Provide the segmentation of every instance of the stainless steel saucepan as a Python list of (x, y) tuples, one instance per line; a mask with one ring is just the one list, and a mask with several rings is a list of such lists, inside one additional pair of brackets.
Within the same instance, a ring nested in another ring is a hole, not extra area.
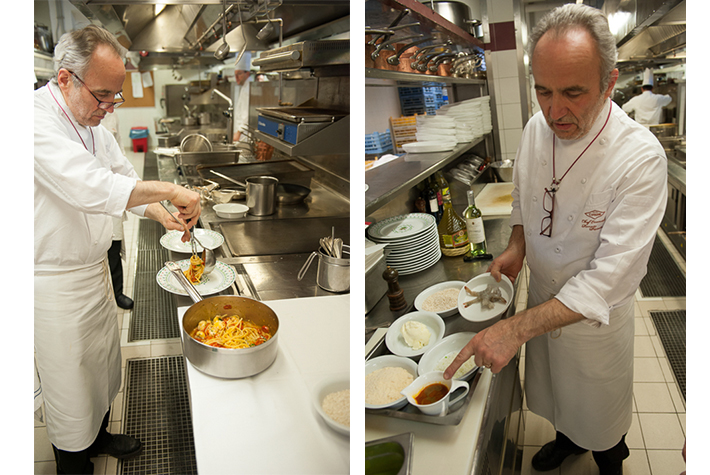
[[(275, 360), (278, 350), (279, 319), (272, 309), (259, 301), (239, 296), (214, 296), (203, 299), (194, 287), (183, 274), (179, 266), (173, 262), (165, 262), (166, 266), (179, 281), (194, 303), (183, 315), (181, 327), (183, 354), (197, 369), (209, 375), (227, 379), (237, 379), (253, 376), (267, 369)], [(267, 326), (272, 336), (269, 340), (260, 345), (243, 349), (217, 348), (201, 343), (189, 335), (201, 320), (213, 319), (216, 315), (239, 316), (259, 326)]]

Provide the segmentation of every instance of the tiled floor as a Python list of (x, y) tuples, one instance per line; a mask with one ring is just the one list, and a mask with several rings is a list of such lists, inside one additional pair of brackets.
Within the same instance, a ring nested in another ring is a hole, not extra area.
[[(685, 309), (685, 298), (643, 298), (637, 293), (635, 306), (636, 328), (635, 347), (633, 424), (626, 440), (632, 452), (624, 464), (624, 474), (629, 475), (678, 475), (685, 467), (681, 454), (686, 432), (685, 405), (649, 314), (651, 310)], [(128, 358), (181, 354), (180, 339), (127, 343), (127, 336), (131, 313), (117, 308), (118, 324), (121, 330), (123, 369)], [(541, 446), (554, 438), (554, 430), (548, 422), (525, 409), (524, 413), (525, 437), (522, 475), (538, 474), (530, 465), (532, 457)], [(138, 218), (129, 213), (124, 226), (124, 241), (126, 249), (124, 267), (124, 293), (133, 296), (133, 279), (128, 277), (134, 274), (138, 225)], [(34, 456), (35, 474), (56, 474), (51, 445), (47, 438), (45, 425), (34, 420)], [(568, 458), (558, 470), (544, 473), (556, 475), (598, 475), (598, 470), (590, 453), (580, 456)], [(110, 432), (121, 432), (123, 387), (111, 409)], [(94, 460), (96, 474), (115, 475), (119, 464), (115, 458), (99, 457)], [(127, 152), (128, 157), (141, 175), (143, 155)], [(527, 272), (524, 287), (520, 294), (518, 309), (526, 308)], [(674, 250), (672, 244), (666, 243), (669, 248), (685, 273), (685, 262)], [(524, 368), (524, 351), (521, 363)]]

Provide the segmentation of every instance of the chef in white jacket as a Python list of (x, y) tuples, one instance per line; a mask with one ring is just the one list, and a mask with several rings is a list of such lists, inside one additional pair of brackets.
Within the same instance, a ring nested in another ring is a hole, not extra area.
[(235, 78), (238, 89), (238, 94), (234, 106), (234, 125), (233, 142), (247, 141), (247, 135), (244, 133), (247, 131), (249, 116), (250, 77), (251, 54), (246, 51), (235, 65)]
[(141, 442), (125, 435), (108, 433), (109, 408), (120, 387), (121, 365), (119, 328), (107, 257), (112, 235), (112, 217), (119, 218), (126, 209), (160, 222), (167, 228), (185, 231), (184, 240), (189, 238), (188, 231), (173, 221), (158, 201), (169, 200), (179, 209), (177, 215), (188, 229), (195, 224), (201, 212), (199, 195), (173, 183), (141, 181), (109, 131), (99, 124), (104, 116), (120, 104), (125, 72), (123, 60), (125, 49), (105, 29), (90, 26), (63, 35), (54, 51), (55, 78), (34, 93), (34, 338), (36, 366), (42, 386), (48, 437), (53, 445), (58, 473), (94, 473), (90, 457), (105, 453), (120, 458), (135, 456), (141, 449)]
[(557, 438), (542, 447), (532, 460), (532, 467), (541, 472), (559, 467), (566, 457), (591, 450), (602, 475), (619, 474), (629, 452), (624, 439), (632, 420), (633, 356), (634, 329), (633, 296), (642, 278), (666, 204), (667, 161), (662, 147), (649, 131), (632, 120), (609, 99), (618, 75), (615, 42), (601, 11), (581, 4), (567, 4), (547, 14), (531, 34), (531, 63), (540, 110), (525, 126), (515, 162), (511, 237), (507, 249), (491, 263), (489, 270), (499, 281), (501, 273), (515, 280), (526, 257), (530, 272), (528, 308), (483, 330), (472, 339), (445, 372), (450, 375), (473, 354), (477, 364), (498, 372), (514, 357), (519, 347), (526, 342), (525, 386), (528, 408), (553, 423)]
[(622, 109), (629, 114), (633, 113), (635, 119), (638, 123), (647, 127), (651, 125), (658, 125), (662, 117), (662, 109), (667, 106), (672, 102), (672, 97), (668, 95), (653, 94), (654, 81), (652, 69), (645, 69), (643, 76), (642, 94), (633, 97), (628, 101), (622, 105)]

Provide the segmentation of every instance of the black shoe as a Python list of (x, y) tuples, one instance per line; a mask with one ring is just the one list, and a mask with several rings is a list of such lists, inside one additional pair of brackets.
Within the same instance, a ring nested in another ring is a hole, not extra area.
[(532, 458), (532, 467), (538, 471), (548, 471), (559, 467), (568, 456), (573, 455), (579, 455), (588, 451), (585, 449), (571, 449), (573, 450), (560, 449), (555, 446), (555, 441), (551, 441), (543, 446)]
[(138, 439), (122, 434), (111, 434), (111, 440), (107, 443), (101, 445), (101, 446), (90, 449), (90, 457), (95, 457), (99, 455), (108, 455), (120, 459), (127, 459), (132, 458), (140, 454), (142, 450), (142, 443)]
[(116, 297), (116, 302), (119, 307), (123, 309), (132, 309), (134, 305), (134, 303), (132, 299), (127, 296), (123, 294), (121, 294)]
[(621, 461), (618, 465), (614, 466), (605, 466), (603, 467), (599, 466), (599, 471), (600, 475), (623, 475), (623, 464)]

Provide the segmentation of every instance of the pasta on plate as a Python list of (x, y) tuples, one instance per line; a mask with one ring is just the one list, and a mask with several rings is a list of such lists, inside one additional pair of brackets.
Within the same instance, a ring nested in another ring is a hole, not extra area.
[(264, 343), (271, 338), (271, 334), (267, 326), (258, 326), (238, 316), (229, 316), (219, 315), (210, 320), (203, 320), (198, 323), (197, 327), (190, 332), (191, 337), (200, 342), (214, 347), (239, 349), (253, 347)]

